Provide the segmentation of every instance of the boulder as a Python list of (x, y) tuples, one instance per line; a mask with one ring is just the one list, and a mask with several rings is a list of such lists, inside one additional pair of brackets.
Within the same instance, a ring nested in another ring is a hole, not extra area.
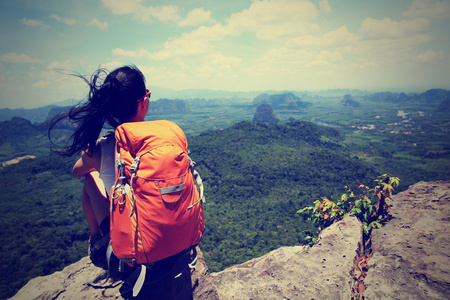
[(420, 182), (412, 186), (407, 190), (392, 197), (393, 205), (391, 212), (393, 219), (386, 225), (380, 229), (374, 230), (372, 234), (372, 255), (369, 261), (367, 276), (364, 281), (366, 288), (364, 295), (368, 299), (448, 299), (450, 292), (450, 224), (450, 181), (439, 181), (430, 183)]
[(261, 257), (253, 259), (245, 263), (231, 267), (219, 273), (212, 273), (199, 279), (198, 285), (194, 291), (194, 299), (208, 300), (245, 299), (350, 299), (351, 291), (352, 276), (355, 264), (355, 259), (359, 254), (361, 243), (361, 223), (354, 217), (347, 217), (343, 220), (336, 223), (322, 231), (318, 242), (311, 249), (300, 246), (279, 248)]

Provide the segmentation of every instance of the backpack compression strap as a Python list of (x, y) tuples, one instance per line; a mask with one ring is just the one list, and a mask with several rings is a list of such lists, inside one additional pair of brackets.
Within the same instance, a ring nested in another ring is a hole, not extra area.
[(188, 207), (187, 210), (189, 210), (191, 209), (201, 201), (202, 204), (205, 203), (204, 190), (202, 180), (199, 174), (194, 168), (196, 163), (188, 156), (188, 159), (190, 164), (190, 168), (193, 175), (194, 180), (199, 189), (199, 200), (195, 203)]

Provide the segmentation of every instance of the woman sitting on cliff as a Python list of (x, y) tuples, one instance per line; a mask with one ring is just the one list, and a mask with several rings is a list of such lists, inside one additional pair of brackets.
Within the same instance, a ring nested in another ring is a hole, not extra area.
[[(82, 195), (82, 204), (90, 232), (89, 245), (89, 255), (93, 261), (104, 258), (109, 239), (110, 220), (107, 193), (115, 183), (114, 154), (115, 140), (113, 132), (99, 138), (106, 121), (113, 130), (122, 123), (144, 121), (149, 105), (150, 91), (146, 89), (145, 78), (139, 69), (134, 66), (123, 66), (109, 73), (103, 69), (97, 70), (92, 76), (90, 80), (78, 75), (76, 75), (86, 81), (90, 89), (87, 101), (72, 107), (68, 112), (60, 114), (53, 119), (49, 131), (49, 138), (53, 127), (60, 121), (68, 118), (70, 122), (76, 124), (76, 129), (66, 146), (54, 151), (65, 156), (71, 156), (82, 151), (81, 157), (75, 164), (73, 168), (73, 174), (78, 177), (85, 177)], [(101, 78), (106, 75), (102, 83)]]

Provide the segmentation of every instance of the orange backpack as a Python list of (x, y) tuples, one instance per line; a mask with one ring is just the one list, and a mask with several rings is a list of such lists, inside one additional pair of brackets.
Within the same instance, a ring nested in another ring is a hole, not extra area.
[(194, 247), (200, 243), (204, 231), (203, 196), (203, 189), (199, 175), (193, 168), (194, 164), (188, 156), (187, 142), (184, 132), (173, 122), (163, 120), (139, 122), (124, 123), (115, 130), (116, 146), (116, 182), (111, 190), (110, 209), (110, 234), (112, 250), (117, 258), (130, 265), (138, 264), (147, 265), (176, 254), (186, 249)]

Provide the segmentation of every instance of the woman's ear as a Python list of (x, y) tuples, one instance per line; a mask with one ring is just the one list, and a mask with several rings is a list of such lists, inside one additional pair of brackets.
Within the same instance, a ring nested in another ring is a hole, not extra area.
[(146, 98), (138, 103), (138, 105), (136, 113), (133, 117), (130, 118), (129, 122), (138, 122), (145, 121), (145, 117), (147, 114), (149, 106), (149, 102)]
[(143, 121), (144, 119), (147, 114), (149, 107), (149, 99), (147, 96), (144, 100), (139, 102), (138, 111), (138, 113), (141, 117)]

